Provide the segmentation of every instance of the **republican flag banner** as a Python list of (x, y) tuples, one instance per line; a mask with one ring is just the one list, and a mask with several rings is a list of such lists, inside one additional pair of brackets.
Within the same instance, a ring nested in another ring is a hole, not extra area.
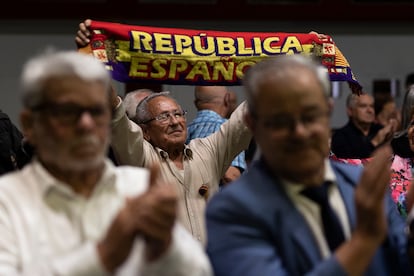
[(347, 61), (330, 36), (322, 41), (316, 34), (306, 33), (232, 32), (139, 26), (99, 21), (92, 21), (91, 27), (92, 35), (90, 44), (79, 51), (91, 53), (106, 65), (107, 69), (111, 71), (113, 79), (122, 82), (131, 82), (185, 85), (223, 85), (227, 86), (240, 85), (244, 74), (248, 68), (264, 58), (294, 54), (314, 55), (326, 68), (332, 81), (344, 81), (348, 82), (352, 91), (359, 94), (362, 88), (356, 79)]

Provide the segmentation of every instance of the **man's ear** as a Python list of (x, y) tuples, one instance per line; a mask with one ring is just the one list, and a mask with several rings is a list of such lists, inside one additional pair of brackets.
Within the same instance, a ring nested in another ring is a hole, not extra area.
[(223, 103), (226, 108), (228, 108), (230, 105), (230, 95), (227, 91), (224, 96)]
[(143, 136), (145, 140), (150, 141), (150, 137), (148, 127), (146, 124), (141, 124), (138, 126), (140, 126), (143, 132)]

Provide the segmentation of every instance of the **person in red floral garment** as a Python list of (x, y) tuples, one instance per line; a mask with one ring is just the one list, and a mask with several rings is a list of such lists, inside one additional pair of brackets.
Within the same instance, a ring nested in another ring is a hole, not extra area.
[[(408, 191), (411, 185), (413, 179), (414, 157), (402, 157), (395, 153), (391, 167), (391, 173), (390, 186), (392, 197), (396, 203), (400, 212), (403, 217), (406, 217), (408, 208), (407, 209), (406, 196)], [(411, 119), (410, 123), (407, 128), (407, 132), (410, 149), (414, 152), (414, 108), (411, 112)]]

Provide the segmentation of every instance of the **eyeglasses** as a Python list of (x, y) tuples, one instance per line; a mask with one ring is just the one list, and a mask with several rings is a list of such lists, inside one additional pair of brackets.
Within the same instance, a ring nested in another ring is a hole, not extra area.
[(54, 103), (50, 102), (46, 102), (32, 108), (33, 111), (37, 112), (41, 112), (45, 113), (58, 122), (67, 125), (72, 125), (77, 123), (82, 115), (86, 112), (92, 117), (94, 121), (98, 122), (102, 122), (105, 117), (109, 112), (109, 108), (104, 107), (99, 105), (87, 107), (80, 106), (72, 103), (62, 104)]
[(288, 116), (281, 115), (273, 118), (263, 119), (263, 125), (267, 128), (271, 129), (273, 131), (281, 133), (287, 133), (294, 130), (300, 122), (304, 127), (309, 128), (309, 129), (316, 125), (318, 125), (324, 120), (329, 117), (329, 111), (324, 111), (319, 110), (303, 114), (298, 118), (295, 118)]
[(185, 119), (185, 115), (187, 114), (187, 111), (174, 111), (170, 112), (164, 112), (150, 119), (141, 122), (142, 124), (146, 124), (150, 122), (155, 120), (161, 124), (168, 124), (171, 118), (174, 118), (178, 120), (181, 119)]

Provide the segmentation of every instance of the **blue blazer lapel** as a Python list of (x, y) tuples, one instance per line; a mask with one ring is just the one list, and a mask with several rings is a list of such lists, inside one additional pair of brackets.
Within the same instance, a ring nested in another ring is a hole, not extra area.
[(317, 263), (321, 260), (322, 257), (315, 239), (313, 237), (311, 230), (307, 224), (307, 222), (303, 223), (304, 218), (299, 214), (300, 218), (295, 218), (298, 216), (293, 216), (289, 223), (290, 225), (289, 227), (291, 230), (292, 239), (295, 244), (296, 250), (295, 254), (302, 256), (296, 257), (301, 260), (303, 266), (313, 267)]
[(356, 224), (356, 216), (354, 196), (355, 188), (358, 182), (362, 172), (362, 168), (356, 166), (344, 164), (333, 161), (330, 162), (337, 178), (337, 184), (343, 200), (346, 206), (348, 216), (350, 225), (351, 226), (351, 230), (355, 228)]
[[(302, 214), (297, 210), (293, 203), (287, 195), (279, 179), (274, 180), (274, 178), (264, 163), (259, 161), (256, 165), (257, 170), (251, 169), (251, 179), (255, 181), (254, 185), (262, 191), (259, 192), (265, 196), (261, 198), (265, 201), (269, 198), (268, 202), (261, 202), (268, 206), (267, 210), (275, 210), (276, 217), (280, 213), (284, 221), (275, 226), (275, 239), (281, 244), (285, 245), (283, 249), (287, 256), (292, 259), (293, 263), (297, 265), (297, 269), (310, 268), (321, 259), (321, 254), (315, 239), (311, 230)], [(271, 218), (276, 221), (279, 221), (279, 218)]]

